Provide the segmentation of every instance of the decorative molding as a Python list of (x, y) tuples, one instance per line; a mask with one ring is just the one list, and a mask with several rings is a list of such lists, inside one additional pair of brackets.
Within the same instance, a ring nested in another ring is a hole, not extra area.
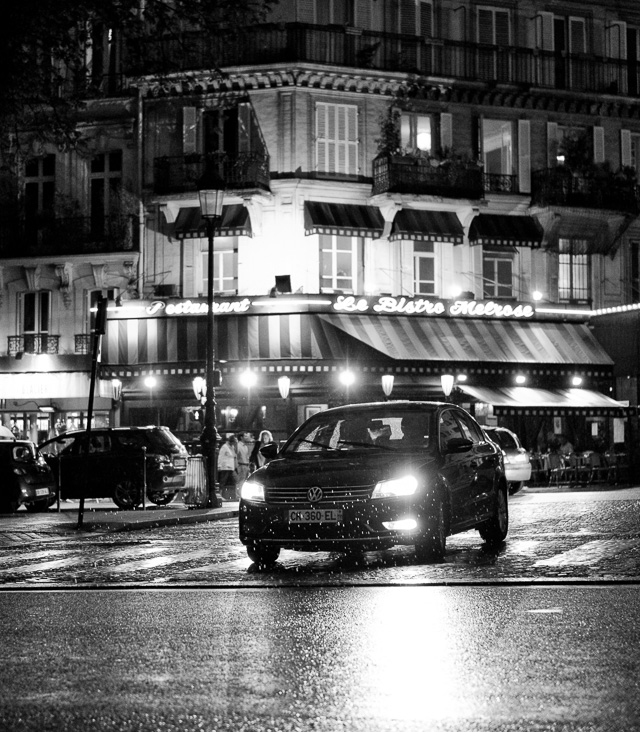
[(23, 265), (23, 272), (27, 289), (33, 291), (40, 289), (40, 280), (42, 268), (40, 264), (36, 265)]
[(91, 264), (94, 282), (96, 287), (102, 289), (107, 289), (107, 283), (106, 279), (107, 271), (106, 264)]
[(66, 309), (70, 308), (72, 301), (71, 293), (72, 289), (72, 284), (73, 266), (71, 262), (66, 262), (63, 264), (58, 264), (54, 265), (55, 274), (60, 280), (60, 290), (62, 294), (63, 302)]

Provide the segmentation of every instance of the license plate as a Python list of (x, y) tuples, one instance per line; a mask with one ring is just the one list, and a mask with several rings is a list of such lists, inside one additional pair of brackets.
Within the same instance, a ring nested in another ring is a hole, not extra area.
[(41, 496), (50, 494), (49, 493), (49, 489), (45, 488), (38, 488), (40, 489), (36, 489), (35, 494), (36, 492), (36, 496)]
[(287, 512), (288, 522), (292, 524), (327, 523), (342, 523), (342, 509), (292, 509)]
[(179, 470), (186, 469), (187, 465), (186, 460), (185, 458), (174, 458), (173, 461), (174, 468)]

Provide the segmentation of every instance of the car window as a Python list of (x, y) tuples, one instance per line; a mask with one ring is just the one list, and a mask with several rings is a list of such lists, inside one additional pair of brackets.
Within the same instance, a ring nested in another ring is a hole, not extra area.
[(35, 451), (33, 447), (29, 445), (18, 445), (13, 447), (13, 459), (18, 462), (27, 462), (31, 463), (35, 461)]
[(446, 410), (441, 413), (439, 423), (439, 443), (441, 451), (445, 451), (448, 440), (455, 438), (463, 438), (464, 436), (459, 423), (455, 418), (451, 410)]
[(89, 452), (92, 453), (105, 453), (110, 451), (111, 447), (110, 443), (109, 436), (105, 434), (92, 434), (90, 439)]
[(471, 440), (475, 444), (476, 444), (484, 440), (484, 436), (480, 428), (471, 417), (471, 416), (463, 412), (456, 412), (456, 417), (458, 418), (464, 437)]
[(78, 455), (81, 442), (82, 435), (75, 435), (73, 436), (63, 435), (43, 445), (41, 449), (44, 454), (66, 455)]
[(508, 432), (500, 430), (494, 430), (489, 433), (492, 440), (498, 444), (503, 450), (513, 450), (518, 449), (519, 446), (513, 436)]

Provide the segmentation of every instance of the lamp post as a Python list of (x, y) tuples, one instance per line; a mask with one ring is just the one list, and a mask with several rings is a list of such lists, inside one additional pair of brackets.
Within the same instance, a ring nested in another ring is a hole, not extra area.
[(215, 357), (214, 338), (214, 241), (215, 229), (222, 217), (224, 194), (224, 182), (211, 170), (205, 172), (198, 183), (198, 187), (201, 215), (205, 222), (208, 242), (207, 295), (207, 331), (205, 380), (206, 384), (206, 396), (204, 422), (204, 427), (201, 439), (207, 467), (208, 506), (220, 507), (223, 503), (216, 493), (216, 455), (217, 433), (215, 423), (215, 372), (214, 361)]

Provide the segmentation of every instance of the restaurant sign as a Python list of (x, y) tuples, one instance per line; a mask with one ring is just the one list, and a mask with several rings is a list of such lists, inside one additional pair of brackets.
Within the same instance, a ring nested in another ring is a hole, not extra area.
[(522, 304), (500, 303), (493, 301), (460, 300), (448, 301), (417, 298), (384, 296), (376, 298), (368, 298), (352, 296), (339, 296), (333, 304), (333, 310), (340, 312), (371, 312), (383, 314), (468, 316), (476, 317), (483, 316), (502, 318), (531, 318), (534, 314), (533, 306)]

